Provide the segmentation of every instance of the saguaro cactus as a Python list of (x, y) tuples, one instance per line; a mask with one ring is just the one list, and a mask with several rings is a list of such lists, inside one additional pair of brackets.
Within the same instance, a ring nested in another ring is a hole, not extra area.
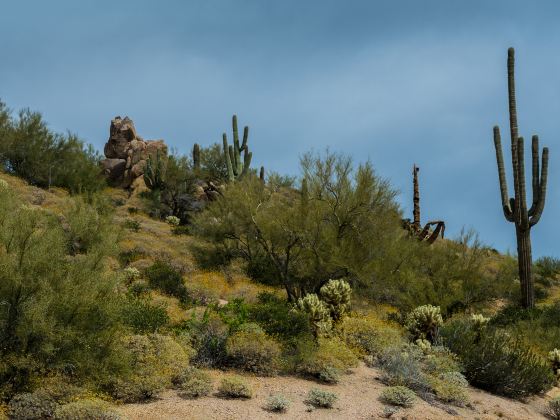
[[(223, 150), (228, 172), (228, 178), (230, 182), (242, 177), (248, 173), (250, 166), (252, 155), (249, 151), (247, 142), (248, 138), (249, 127), (245, 125), (244, 130), (242, 143), (240, 146), (238, 131), (237, 116), (233, 115), (232, 119), (233, 133), (233, 145), (228, 145), (227, 137), (226, 133), (223, 133)], [(241, 160), (241, 153), (244, 152), (243, 159), (243, 163)]]
[[(403, 227), (409, 231), (410, 235), (414, 236), (421, 241), (425, 241), (429, 244), (434, 243), (439, 236), (444, 237), (445, 227), (445, 222), (440, 220), (427, 222), (423, 229), (421, 228), (420, 213), (420, 201), (418, 175), (419, 169), (415, 164), (413, 167), (413, 220), (411, 223), (410, 219), (403, 219)], [(432, 231), (431, 227), (435, 225), (435, 229)]]
[(150, 155), (146, 161), (143, 177), (146, 185), (150, 190), (161, 190), (164, 188), (165, 184), (164, 178), (165, 174), (165, 165), (162, 158), (161, 158), (159, 150), (155, 152), (156, 154), (155, 161), (151, 155)]
[(195, 171), (201, 170), (200, 169), (200, 147), (198, 143), (195, 143), (193, 146), (192, 156), (193, 160), (193, 166)]
[(524, 161), (524, 139), (518, 136), (518, 131), (516, 101), (514, 73), (514, 49), (509, 47), (507, 60), (508, 82), (509, 114), (514, 190), (514, 198), (509, 198), (501, 144), (500, 128), (496, 125), (493, 130), (503, 211), (506, 220), (515, 224), (517, 241), (518, 265), (522, 296), (522, 305), (526, 308), (534, 307), (534, 286), (531, 269), (532, 263), (530, 232), (532, 226), (538, 223), (542, 214), (545, 203), (548, 168), (548, 159), (549, 155), (548, 148), (543, 148), (542, 157), (542, 166), (539, 172), (539, 139), (535, 134), (532, 138), (532, 188), (533, 198), (531, 207), (527, 209)]

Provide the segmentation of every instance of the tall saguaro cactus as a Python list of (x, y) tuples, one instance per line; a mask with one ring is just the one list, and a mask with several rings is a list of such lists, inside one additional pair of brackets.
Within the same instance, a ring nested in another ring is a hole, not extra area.
[(514, 188), (514, 197), (509, 199), (501, 143), (500, 129), (497, 125), (493, 129), (501, 196), (504, 215), (506, 220), (515, 224), (517, 243), (519, 278), (521, 283), (522, 305), (526, 308), (534, 308), (534, 286), (531, 269), (532, 265), (530, 230), (540, 220), (545, 204), (547, 182), (549, 153), (547, 147), (543, 148), (542, 157), (542, 165), (539, 171), (539, 139), (535, 134), (532, 138), (532, 187), (533, 199), (530, 208), (527, 207), (526, 194), (524, 160), (524, 138), (518, 136), (518, 131), (516, 101), (514, 73), (514, 49), (509, 47), (507, 64), (510, 132)]
[[(223, 133), (223, 150), (227, 168), (229, 181), (232, 182), (248, 173), (250, 166), (252, 155), (249, 151), (247, 142), (248, 138), (249, 126), (244, 127), (243, 139), (240, 146), (237, 121), (237, 116), (233, 115), (232, 119), (233, 133), (233, 145), (228, 145), (227, 137), (226, 133)], [(240, 156), (243, 151), (243, 163)]]

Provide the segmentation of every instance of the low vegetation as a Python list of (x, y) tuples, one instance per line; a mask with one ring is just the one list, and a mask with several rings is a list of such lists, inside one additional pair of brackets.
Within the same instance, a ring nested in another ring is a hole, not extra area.
[[(417, 399), (457, 406), (469, 405), (468, 384), (493, 393), (522, 400), (549, 390), (560, 378), (560, 331), (560, 302), (557, 295), (560, 277), (560, 262), (552, 258), (540, 258), (534, 265), (537, 307), (521, 308), (515, 259), (486, 248), (472, 231), (455, 238), (422, 243), (404, 231), (395, 190), (366, 163), (355, 165), (349, 157), (329, 152), (303, 155), (299, 178), (270, 174), (265, 180), (248, 166), (232, 174), (219, 145), (193, 150), (193, 156), (169, 155), (167, 171), (150, 180), (150, 189), (140, 196), (106, 188), (98, 177), (97, 156), (75, 137), (50, 133), (39, 114), (23, 111), (17, 119), (0, 103), (0, 394), (0, 408), (13, 419), (72, 418), (118, 419), (111, 403), (150, 401), (170, 387), (189, 400), (211, 395), (215, 387), (221, 397), (247, 399), (254, 395), (248, 381), (235, 373), (263, 376), (296, 375), (325, 385), (339, 383), (362, 362), (379, 370), (384, 387), (380, 401), (396, 407), (411, 407)], [(305, 403), (317, 408), (333, 408), (337, 394), (316, 388), (310, 390)], [(282, 394), (271, 395), (262, 408), (272, 412), (287, 412), (291, 401)], [(216, 385), (207, 369), (231, 371)], [(194, 195), (210, 190), (215, 194), (193, 208)], [(80, 170), (54, 161), (54, 157), (80, 162)], [(550, 400), (550, 417), (559, 418), (558, 401)]]

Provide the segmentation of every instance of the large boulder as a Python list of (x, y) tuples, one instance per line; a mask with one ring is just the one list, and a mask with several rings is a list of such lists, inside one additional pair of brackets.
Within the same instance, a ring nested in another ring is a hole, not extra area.
[(168, 150), (166, 145), (163, 140), (145, 140), (137, 134), (133, 121), (127, 117), (122, 118), (118, 116), (111, 121), (109, 138), (104, 148), (104, 152), (106, 159), (102, 161), (103, 171), (112, 185), (126, 188), (130, 188), (139, 183), (133, 182), (138, 178), (143, 176), (147, 159), (151, 156), (154, 160), (158, 155), (162, 159), (166, 160)]

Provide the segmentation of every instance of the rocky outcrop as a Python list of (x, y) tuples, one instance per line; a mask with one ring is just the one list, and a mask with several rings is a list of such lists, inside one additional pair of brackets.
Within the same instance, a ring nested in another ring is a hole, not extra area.
[(163, 140), (145, 140), (137, 134), (133, 121), (127, 117), (122, 118), (118, 116), (111, 121), (109, 138), (104, 148), (105, 159), (101, 162), (103, 170), (111, 185), (129, 189), (133, 185), (137, 186), (144, 173), (146, 161), (150, 155), (154, 158), (159, 153), (160, 158), (167, 159), (167, 147)]

